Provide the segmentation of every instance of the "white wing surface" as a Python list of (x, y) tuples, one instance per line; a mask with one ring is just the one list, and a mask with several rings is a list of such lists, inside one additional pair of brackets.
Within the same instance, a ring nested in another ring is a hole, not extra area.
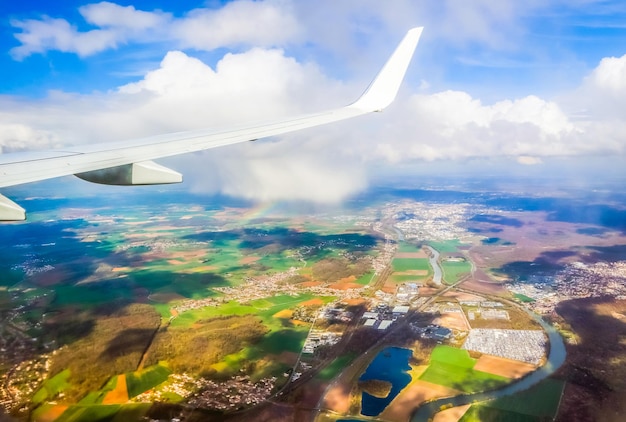
[[(355, 102), (347, 106), (322, 112), (305, 115), (279, 121), (236, 127), (223, 130), (208, 129), (174, 133), (126, 141), (70, 147), (60, 150), (5, 154), (0, 155), (0, 188), (73, 174), (91, 182), (119, 185), (130, 185), (174, 183), (182, 181), (181, 174), (150, 161), (158, 158), (224, 146), (290, 132), (350, 118), (368, 113), (381, 111), (394, 100), (412, 57), (423, 28), (410, 29), (364, 94)], [(25, 210), (0, 194), (0, 220), (25, 220)]]

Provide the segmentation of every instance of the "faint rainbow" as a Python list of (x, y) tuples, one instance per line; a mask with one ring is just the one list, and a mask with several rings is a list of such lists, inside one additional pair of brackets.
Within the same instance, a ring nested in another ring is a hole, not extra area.
[(272, 211), (276, 204), (275, 202), (265, 202), (259, 204), (245, 212), (242, 216), (241, 220), (244, 224), (256, 219), (265, 217), (271, 214)]

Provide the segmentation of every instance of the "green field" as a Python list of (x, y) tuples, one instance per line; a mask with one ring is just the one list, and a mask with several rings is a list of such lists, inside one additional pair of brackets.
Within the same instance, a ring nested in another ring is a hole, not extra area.
[(329, 381), (331, 380), (341, 373), (341, 371), (353, 361), (356, 355), (352, 353), (347, 353), (349, 354), (342, 355), (336, 358), (328, 365), (318, 373), (317, 378), (324, 381)]
[(355, 283), (363, 285), (368, 285), (372, 279), (374, 275), (374, 273), (373, 272), (369, 272), (361, 276), (356, 280), (355, 279)]
[(94, 405), (86, 406), (76, 405), (68, 408), (55, 422), (78, 422), (101, 421), (112, 421), (116, 414), (121, 409), (122, 405)]
[(400, 253), (413, 253), (420, 252), (421, 250), (421, 246), (417, 246), (409, 243), (403, 242), (399, 242), (397, 251)]
[[(128, 393), (131, 398), (167, 382), (170, 372), (187, 372), (194, 376), (221, 377), (245, 373), (253, 380), (276, 375), (280, 377), (296, 354), (300, 352), (311, 324), (275, 316), (278, 312), (299, 307), (310, 299), (322, 299), (319, 303), (307, 304), (303, 312), (316, 312), (316, 307), (333, 301), (337, 297), (319, 297), (302, 288), (300, 295), (274, 294), (277, 289), (269, 288), (266, 296), (244, 304), (241, 295), (218, 292), (214, 288), (228, 286), (243, 288), (249, 278), (280, 273), (293, 267), (302, 269), (300, 281), (330, 274), (329, 283), (354, 276), (357, 284), (366, 286), (374, 279), (370, 258), (379, 254), (380, 239), (363, 228), (355, 228), (353, 220), (302, 218), (295, 222), (291, 218), (246, 220), (246, 208), (239, 205), (209, 209), (207, 204), (197, 204), (190, 209), (187, 203), (167, 208), (160, 202), (117, 208), (114, 212), (108, 204), (85, 211), (85, 217), (49, 224), (20, 241), (34, 248), (31, 252), (59, 270), (42, 277), (27, 277), (21, 263), (31, 265), (16, 248), (10, 267), (18, 268), (9, 274), (11, 286), (19, 286), (23, 300), (34, 300), (35, 306), (20, 315), (34, 324), (46, 315), (50, 325), (45, 329), (61, 344), (68, 344), (53, 359), (53, 374), (63, 371), (42, 384), (32, 400), (37, 415), (43, 415), (61, 391), (69, 407), (59, 420), (76, 421), (116, 421), (140, 419), (150, 406), (102, 405), (103, 399), (114, 387), (120, 373), (126, 377)], [(202, 299), (215, 298), (220, 305), (185, 310), (172, 318), (171, 308), (187, 299)], [(343, 355), (331, 362), (319, 375), (330, 379), (352, 361), (353, 355)], [(426, 259), (415, 259), (397, 263), (415, 270), (430, 270)], [(10, 291), (4, 288), (0, 293), (0, 306), (13, 306)], [(145, 349), (146, 369), (132, 373)], [(406, 252), (418, 252), (422, 247), (403, 243), (399, 248)], [(178, 402), (181, 396), (164, 394), (161, 400)], [(40, 247), (43, 243), (55, 244), (56, 248)], [(147, 309), (133, 309), (140, 304)]]
[[(71, 406), (54, 422), (121, 422), (142, 420), (144, 416), (153, 405), (150, 403), (132, 403), (134, 404), (116, 405), (88, 405), (90, 406), (78, 405)], [(35, 417), (41, 417), (51, 406), (46, 405), (40, 408), (34, 413)]]
[(101, 304), (110, 303), (119, 300), (129, 300), (133, 299), (133, 293), (128, 287), (121, 285), (111, 288), (111, 284), (107, 283), (92, 283), (84, 285), (69, 285), (55, 286), (53, 306), (58, 309), (70, 306), (75, 306), (84, 309), (90, 309)]
[(484, 421), (497, 421), (501, 420), (512, 421), (530, 421), (537, 422), (547, 420), (553, 420), (557, 413), (561, 397), (564, 387), (564, 382), (559, 380), (548, 378), (527, 390), (513, 395), (503, 397), (483, 403), (474, 405), (468, 410), (461, 420), (465, 422)]
[(131, 398), (151, 389), (164, 382), (167, 380), (170, 374), (170, 370), (162, 365), (156, 365), (140, 371), (128, 373), (126, 375), (126, 379), (128, 392), (128, 396)]
[(441, 253), (450, 253), (457, 252), (460, 245), (461, 245), (460, 240), (454, 239), (453, 240), (443, 241), (438, 242), (430, 241), (427, 243), (434, 249)]
[(188, 327), (192, 325), (197, 321), (203, 319), (208, 319), (224, 315), (243, 315), (254, 314), (259, 311), (251, 305), (242, 305), (237, 302), (232, 301), (213, 307), (205, 307), (185, 312), (173, 319), (170, 325), (172, 328), (181, 327)]
[(479, 371), (473, 370), (476, 360), (471, 358), (466, 350), (458, 349), (448, 346), (439, 345), (433, 351), (428, 369), (420, 376), (421, 380), (456, 389), (467, 393), (487, 390), (496, 388), (509, 382), (508, 378), (503, 377)]
[(466, 261), (455, 262), (457, 261), (445, 261), (445, 260), (441, 262), (441, 266), (443, 270), (444, 280), (448, 284), (454, 284), (460, 280), (464, 276), (470, 273), (471, 269), (471, 264)]
[(53, 377), (45, 381), (37, 392), (33, 396), (31, 400), (34, 404), (39, 404), (46, 400), (53, 398), (57, 394), (62, 391), (69, 386), (68, 379), (70, 376), (70, 370), (66, 369)]
[(516, 293), (513, 295), (515, 299), (519, 300), (520, 302), (527, 303), (535, 302), (535, 299), (534, 299), (523, 294)]
[(429, 261), (427, 258), (394, 258), (392, 262), (392, 267), (394, 272), (401, 272), (413, 270), (420, 270), (431, 271)]

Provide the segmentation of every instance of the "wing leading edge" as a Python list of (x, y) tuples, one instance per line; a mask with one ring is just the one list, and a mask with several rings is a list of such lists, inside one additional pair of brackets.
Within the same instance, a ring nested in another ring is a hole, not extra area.
[[(0, 155), (0, 188), (74, 174), (83, 179), (98, 183), (126, 185), (174, 183), (182, 181), (182, 176), (178, 173), (152, 162), (154, 159), (228, 145), (286, 133), (321, 125), (383, 110), (394, 100), (421, 35), (423, 28), (419, 27), (409, 30), (369, 87), (356, 102), (344, 107), (278, 121), (238, 127), (222, 130), (208, 129), (167, 134), (135, 140), (70, 147), (62, 150), (8, 154)], [(0, 194), (0, 220), (25, 220), (25, 210)]]

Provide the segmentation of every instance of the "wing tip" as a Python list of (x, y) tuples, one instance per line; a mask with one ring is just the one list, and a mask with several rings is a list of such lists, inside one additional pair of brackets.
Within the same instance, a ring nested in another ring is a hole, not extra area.
[(416, 48), (424, 27), (422, 26), (409, 29), (394, 51), (370, 85), (357, 101), (349, 106), (367, 112), (381, 111), (394, 101), (400, 86), (403, 80)]
[(4, 196), (0, 194), (0, 221), (22, 221), (26, 219), (26, 214), (24, 209), (14, 202)]

